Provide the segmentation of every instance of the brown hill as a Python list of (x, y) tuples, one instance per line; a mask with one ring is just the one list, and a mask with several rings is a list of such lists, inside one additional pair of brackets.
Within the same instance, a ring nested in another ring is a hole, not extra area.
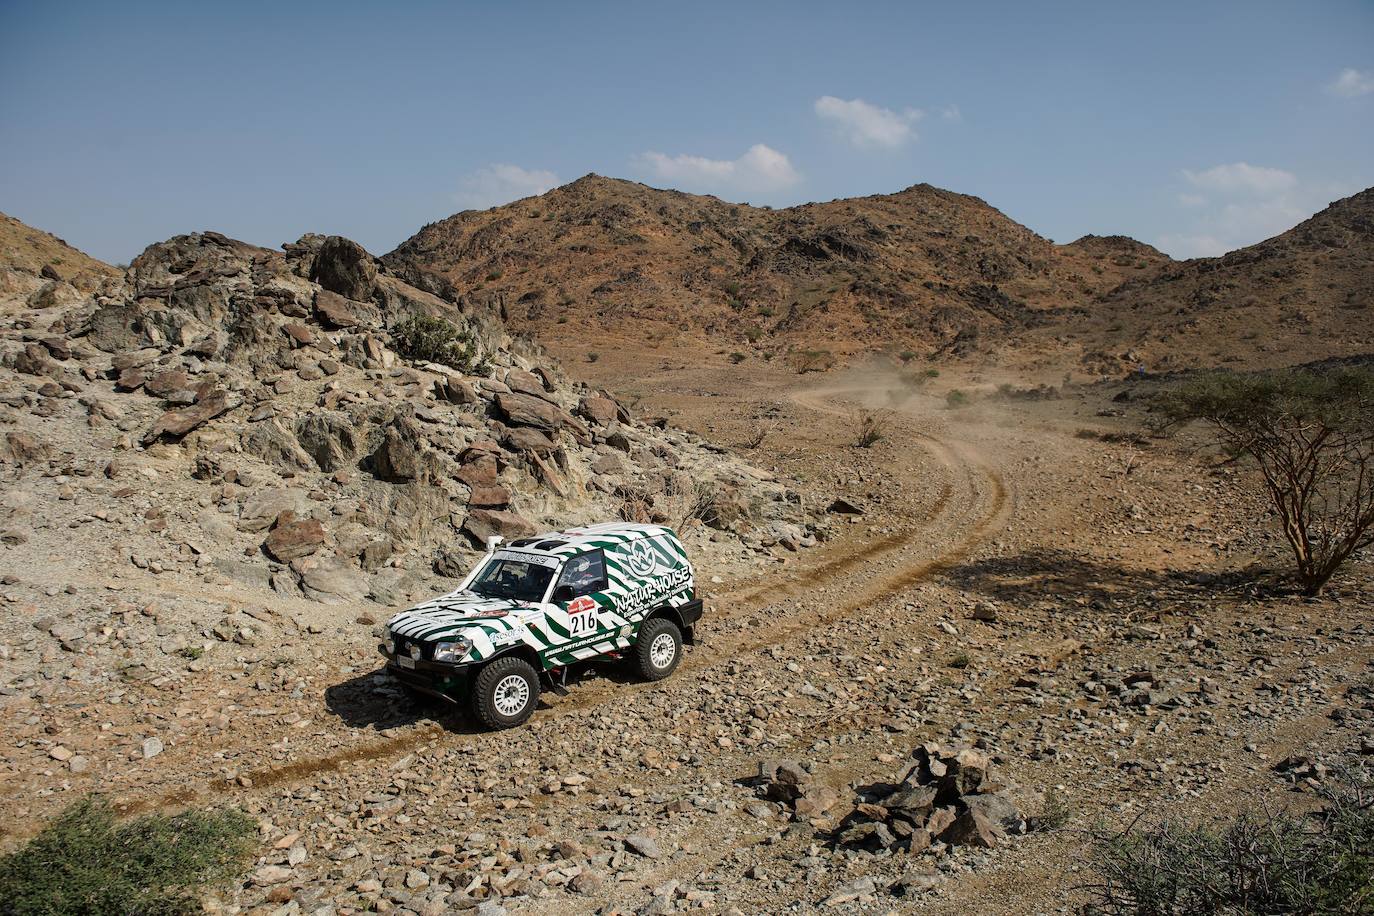
[(1086, 360), (1112, 366), (1143, 364), (1153, 369), (1229, 364), (1251, 367), (1270, 367), (1374, 351), (1374, 318), (1369, 311), (1374, 300), (1374, 188), (1336, 202), (1284, 234), (1222, 256), (1167, 264), (1110, 292), (1091, 313), (1065, 326), (1067, 337), (1082, 348)]
[(431, 268), (450, 280), (455, 292), (499, 306), (513, 327), (531, 331), (561, 355), (620, 345), (655, 347), (670, 336), (677, 347), (708, 346), (772, 358), (786, 353), (803, 368), (821, 368), (834, 358), (865, 352), (906, 350), (927, 359), (970, 357), (1024, 370), (1117, 372), (1220, 364), (1283, 365), (1374, 350), (1374, 322), (1362, 320), (1374, 282), (1373, 189), (1343, 200), (1279, 237), (1217, 258), (1175, 262), (1151, 246), (1122, 236), (1086, 236), (1065, 246), (1049, 242), (977, 198), (920, 184), (895, 193), (771, 210), (591, 175), (545, 194), (486, 211), (467, 211), (426, 227), (383, 259), (397, 271)]
[(1044, 324), (1066, 308), (1085, 307), (1127, 278), (1152, 274), (1170, 260), (1149, 246), (1120, 239), (1086, 239), (1065, 247), (1046, 240), (977, 198), (919, 184), (898, 193), (807, 204), (776, 211), (591, 175), (545, 194), (486, 211), (466, 211), (426, 227), (383, 259), (396, 270), (416, 265), (440, 272), (468, 295), (499, 302), (512, 326), (532, 331), (564, 353), (595, 337), (645, 341), (685, 333), (772, 355), (783, 350), (816, 348), (816, 340), (840, 354), (889, 347), (933, 354), (961, 348), (976, 337), (995, 339)]
[(99, 290), (106, 281), (119, 276), (119, 270), (80, 251), (54, 235), (32, 227), (0, 212), (0, 310), (13, 310), (18, 304), (29, 303), (42, 308), (45, 304), (75, 302), (83, 294)]

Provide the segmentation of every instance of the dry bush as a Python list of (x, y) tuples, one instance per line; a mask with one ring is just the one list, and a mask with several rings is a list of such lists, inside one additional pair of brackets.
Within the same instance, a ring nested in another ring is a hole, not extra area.
[(855, 428), (855, 448), (868, 448), (884, 439), (890, 419), (888, 414), (862, 409), (853, 414), (853, 424)]
[(1241, 376), (1221, 373), (1202, 377), (1158, 396), (1153, 404), (1162, 419), (1155, 425), (1166, 429), (1202, 419), (1212, 427), (1222, 448), (1233, 458), (1246, 458), (1257, 464), (1266, 491), (1281, 523), (1281, 530), (1294, 555), (1298, 581), (1306, 595), (1316, 595), (1349, 555), (1374, 543), (1374, 369), (1343, 369), (1327, 372), (1300, 370)]
[(1324, 791), (1326, 807), (1307, 816), (1267, 810), (1246, 811), (1218, 825), (1192, 825), (1166, 821), (1146, 829), (1132, 825), (1120, 833), (1098, 828), (1093, 835), (1092, 866), (1098, 878), (1086, 887), (1091, 899), (1082, 912), (1099, 916), (1224, 916), (1267, 916), (1281, 914), (1366, 914), (1374, 911), (1374, 798), (1367, 783), (1348, 777), (1337, 788)]
[(97, 797), (89, 797), (68, 807), (22, 847), (0, 858), (0, 912), (22, 916), (73, 916), (102, 913), (189, 914), (202, 912), (198, 889), (235, 877), (250, 861), (257, 833), (255, 820), (234, 809), (219, 811), (190, 810), (173, 816), (149, 815), (120, 823), (108, 803)]

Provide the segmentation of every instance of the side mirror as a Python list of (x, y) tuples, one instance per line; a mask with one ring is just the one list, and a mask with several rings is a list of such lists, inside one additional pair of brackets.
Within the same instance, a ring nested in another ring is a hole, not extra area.
[(552, 593), (551, 600), (556, 603), (565, 603), (571, 601), (575, 596), (573, 586), (564, 584), (557, 586)]

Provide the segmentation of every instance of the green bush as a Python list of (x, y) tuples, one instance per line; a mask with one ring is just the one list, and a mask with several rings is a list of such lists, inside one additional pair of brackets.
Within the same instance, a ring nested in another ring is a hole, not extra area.
[(1284, 813), (1246, 811), (1216, 826), (1170, 823), (1115, 833), (1100, 828), (1094, 832), (1092, 863), (1099, 880), (1087, 886), (1091, 898), (1083, 912), (1108, 916), (1268, 916), (1272, 914), (1361, 914), (1374, 913), (1374, 808), (1368, 785), (1351, 782), (1325, 794), (1326, 808), (1307, 817)]
[(1258, 468), (1281, 530), (1292, 551), (1300, 585), (1306, 594), (1315, 596), (1339, 567), (1354, 553), (1374, 544), (1374, 369), (1354, 368), (1323, 372), (1301, 370), (1245, 375), (1218, 373), (1202, 376), (1156, 397), (1152, 405), (1162, 419), (1155, 423), (1161, 430), (1201, 420), (1210, 425), (1220, 446), (1229, 456), (1249, 458)]
[(120, 824), (106, 801), (91, 796), (69, 807), (19, 850), (0, 858), (0, 911), (13, 916), (91, 916), (98, 914), (136, 914), (154, 916), (200, 913), (197, 892), (205, 886), (236, 877), (248, 863), (255, 845), (256, 825), (250, 817), (236, 810), (186, 812), (175, 816), (151, 815)]
[(479, 368), (476, 343), (471, 332), (441, 318), (416, 315), (396, 325), (391, 332), (394, 347), (403, 358), (412, 362), (433, 362), (449, 366), (470, 375)]
[(951, 408), (959, 408), (967, 405), (970, 400), (968, 395), (963, 391), (959, 389), (952, 389), (946, 395), (947, 406)]

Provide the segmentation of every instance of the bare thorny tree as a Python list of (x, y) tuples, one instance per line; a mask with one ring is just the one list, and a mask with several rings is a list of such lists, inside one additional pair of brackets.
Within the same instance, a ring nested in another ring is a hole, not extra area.
[(1158, 398), (1164, 428), (1202, 419), (1217, 431), (1223, 448), (1233, 456), (1251, 458), (1258, 467), (1283, 533), (1294, 555), (1298, 581), (1306, 594), (1315, 595), (1352, 554), (1374, 543), (1374, 369), (1345, 369), (1325, 372), (1303, 370), (1251, 376), (1215, 375), (1193, 381)]

